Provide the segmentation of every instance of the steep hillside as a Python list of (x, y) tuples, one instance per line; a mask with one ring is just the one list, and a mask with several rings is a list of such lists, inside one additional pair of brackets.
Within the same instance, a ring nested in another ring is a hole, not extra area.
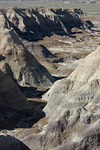
[(9, 30), (4, 28), (0, 28), (0, 54), (5, 57), (5, 63), (6, 61), (9, 65), (12, 71), (14, 77), (21, 86), (32, 86), (39, 87), (44, 86), (44, 88), (48, 88), (55, 80), (54, 79), (46, 69), (41, 65), (38, 62), (35, 58), (25, 47), (22, 43), (17, 35), (13, 32)]
[(43, 99), (48, 100), (48, 104), (47, 105), (44, 109), (45, 112), (47, 117), (49, 117), (48, 121), (48, 125), (44, 126), (39, 134), (32, 134), (28, 135), (24, 133), (23, 136), (25, 137), (22, 140), (25, 144), (29, 146), (32, 150), (36, 150), (40, 149), (45, 150), (49, 149), (52, 150), (76, 150), (81, 149), (92, 150), (96, 149), (97, 150), (100, 148), (100, 126), (99, 128), (100, 122), (100, 113), (99, 109), (100, 105), (100, 82), (100, 46), (98, 49), (89, 55), (84, 59), (70, 76), (66, 79), (61, 80), (56, 82), (46, 94), (47, 95), (44, 95)]

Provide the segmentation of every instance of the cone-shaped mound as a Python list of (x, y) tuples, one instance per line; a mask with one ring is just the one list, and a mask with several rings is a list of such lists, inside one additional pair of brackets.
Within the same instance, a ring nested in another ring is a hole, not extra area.
[(48, 71), (41, 65), (38, 62), (34, 57), (25, 47), (22, 43), (17, 35), (13, 32), (7, 29), (1, 28), (0, 29), (0, 53), (4, 58), (5, 56), (5, 60), (9, 65), (13, 73), (14, 77), (18, 82), (20, 85), (25, 86), (41, 86), (45, 88), (46, 87), (50, 87), (55, 80), (54, 79)]

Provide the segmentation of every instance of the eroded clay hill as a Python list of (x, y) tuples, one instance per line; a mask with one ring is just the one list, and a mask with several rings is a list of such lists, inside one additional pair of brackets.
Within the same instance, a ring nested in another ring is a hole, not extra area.
[(46, 36), (50, 36), (54, 34), (61, 35), (66, 35), (70, 34), (71, 30), (73, 27), (82, 28), (82, 30), (85, 26), (87, 24), (83, 21), (82, 20), (78, 14), (83, 13), (80, 9), (72, 9), (74, 10), (68, 9), (55, 9), (37, 8), (30, 9), (26, 8), (27, 9), (21, 8), (8, 8), (8, 10), (6, 9), (0, 9), (0, 21), (1, 19), (0, 26), (1, 26), (14, 30), (22, 39), (26, 39), (30, 41), (36, 41), (41, 39)]
[(73, 72), (68, 78), (57, 81), (46, 94), (43, 98), (44, 99), (48, 101), (48, 103), (44, 109), (46, 115), (49, 119), (48, 120), (48, 125), (44, 126), (39, 134), (33, 134), (28, 135), (24, 133), (22, 137), (24, 136), (24, 139), (20, 138), (23, 142), (31, 148), (31, 150), (40, 150), (38, 149), (45, 150), (81, 150), (79, 149), (86, 150), (99, 150), (100, 148), (100, 93), (100, 47), (95, 51), (93, 52), (84, 59)]
[(38, 62), (35, 58), (25, 47), (22, 43), (19, 38), (14, 32), (9, 30), (5, 28), (0, 28), (0, 53), (4, 58), (3, 62), (4, 61), (8, 64), (13, 74), (13, 76), (21, 86), (28, 86), (39, 87), (44, 86), (44, 88), (47, 88), (52, 85), (52, 84), (55, 80), (54, 79), (48, 71), (39, 63)]

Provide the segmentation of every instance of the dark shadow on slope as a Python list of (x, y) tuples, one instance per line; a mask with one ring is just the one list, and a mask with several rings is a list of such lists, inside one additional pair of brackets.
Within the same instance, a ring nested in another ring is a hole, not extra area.
[(30, 150), (26, 145), (17, 139), (8, 135), (6, 136), (0, 135), (0, 150)]
[[(49, 89), (49, 88), (45, 90), (40, 89), (42, 90), (37, 89), (39, 88), (33, 87), (23, 87), (19, 85), (18, 85), (20, 89), (27, 99), (28, 98), (34, 98), (41, 99), (43, 94), (45, 94)], [(53, 76), (53, 78), (55, 79), (55, 83), (57, 80), (60, 80), (68, 77), (66, 76)]]
[(37, 88), (33, 87), (23, 87), (19, 86), (21, 90), (25, 96), (25, 97), (30, 98), (42, 98), (42, 95), (48, 91), (50, 89), (42, 90), (38, 90)]
[(15, 128), (30, 128), (42, 118), (46, 117), (45, 116), (45, 113), (41, 110), (46, 106), (46, 102), (42, 101), (40, 101), (32, 99), (33, 100), (29, 100), (30, 105), (31, 104), (33, 111), (30, 112), (26, 111), (22, 112), (24, 111), (21, 111), (14, 109), (9, 106), (1, 106), (0, 104), (0, 129), (1, 131), (5, 129), (9, 130), (13, 130)]
[[(29, 41), (36, 41), (41, 40), (45, 37), (47, 36), (50, 37), (54, 34), (62, 36), (69, 36), (73, 38), (75, 38), (76, 37), (71, 34), (71, 29), (74, 27), (81, 29), (83, 29), (83, 23), (78, 16), (77, 14), (76, 19), (75, 21), (75, 16), (74, 16), (67, 12), (63, 17), (59, 14), (56, 17), (55, 15), (53, 20), (48, 17), (50, 16), (46, 15), (44, 16), (40, 14), (40, 13), (33, 10), (31, 13), (30, 11), (31, 17), (28, 16), (23, 12), (19, 9), (14, 9), (14, 10), (17, 14), (23, 18), (23, 22), (25, 26), (25, 32), (23, 32), (14, 25), (7, 17), (4, 13), (2, 14), (6, 17), (5, 18), (10, 25), (16, 32), (20, 37), (20, 38), (25, 39)], [(37, 23), (36, 19), (32, 14), (36, 15), (37, 19), (38, 19), (39, 23)]]
[(68, 77), (66, 76), (59, 76), (61, 77), (57, 76), (53, 76), (56, 80), (60, 80), (66, 78)]
[(72, 35), (77, 34), (82, 34), (84, 32), (80, 31), (78, 32), (71, 32)]
[(26, 110), (22, 111), (17, 108), (13, 108), (9, 105), (1, 105), (0, 103), (0, 129), (1, 131), (5, 129), (9, 130), (13, 130), (15, 128), (23, 128), (25, 129), (30, 128), (41, 119), (45, 117), (45, 113), (43, 112), (43, 108), (45, 107), (47, 103), (44, 101), (43, 101), (40, 99), (42, 96), (46, 91), (41, 91), (34, 87), (20, 87), (17, 83), (17, 85), (28, 99), (29, 102), (32, 107), (32, 109), (30, 110)]
[[(48, 103), (39, 99), (35, 99), (34, 101), (34, 99), (30, 99), (29, 101), (31, 105), (32, 107), (33, 105), (34, 111), (34, 115), (30, 117), (27, 117), (29, 118), (25, 121), (29, 121), (32, 126), (35, 124), (41, 119), (45, 117), (45, 112), (44, 114), (43, 109), (46, 105)], [(26, 118), (28, 115), (29, 114), (26, 114)]]
[(97, 30), (91, 29), (92, 32), (100, 32), (100, 30)]
[(45, 113), (42, 111), (44, 107), (45, 107), (47, 103), (43, 101), (39, 101), (36, 99), (37, 100), (32, 99), (30, 100), (29, 101), (29, 102), (33, 108), (34, 112), (31, 116), (29, 113), (26, 113), (22, 119), (18, 122), (18, 128), (30, 128), (35, 124), (41, 119), (45, 117)]

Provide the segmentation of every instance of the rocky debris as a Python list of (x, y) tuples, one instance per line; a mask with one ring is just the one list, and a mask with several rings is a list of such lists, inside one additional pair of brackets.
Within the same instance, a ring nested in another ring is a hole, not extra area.
[[(38, 134), (33, 134), (27, 135), (25, 132), (20, 139), (33, 150), (39, 150), (37, 149), (46, 150), (74, 150), (83, 149), (92, 150), (96, 149), (98, 150), (100, 147), (100, 127), (99, 129), (100, 121), (100, 112), (99, 110), (100, 102), (99, 98), (100, 94), (100, 82), (99, 84), (100, 76), (100, 46), (98, 49), (87, 56), (78, 66), (68, 78), (60, 80), (54, 83), (54, 84), (51, 88), (43, 97), (43, 99), (48, 100), (48, 103), (44, 109), (45, 114), (46, 112), (46, 117), (49, 117), (48, 121), (48, 125), (42, 127), (41, 132)], [(52, 111), (52, 116), (51, 114)]]
[(31, 42), (25, 41), (23, 42), (25, 46), (33, 56), (37, 56), (41, 58), (55, 58), (56, 56), (51, 53), (46, 47), (40, 44), (40, 46), (38, 43), (34, 42)]
[(30, 41), (36, 41), (46, 36), (50, 36), (54, 34), (61, 35), (67, 35), (71, 33), (71, 29), (74, 27), (79, 28), (84, 28), (84, 20), (83, 22), (79, 15), (80, 10), (74, 9), (76, 10), (64, 9), (58, 9), (34, 8), (27, 9), (29, 8), (23, 9), (25, 8), (9, 8), (8, 10), (4, 9), (0, 9), (1, 14), (0, 15), (1, 22), (0, 26), (3, 27), (5, 27), (14, 30), (22, 39), (26, 39)]
[(44, 86), (44, 88), (46, 88), (50, 87), (55, 80), (47, 70), (41, 65), (38, 62), (35, 58), (25, 47), (22, 43), (19, 38), (14, 32), (4, 28), (0, 28), (0, 53), (4, 58), (5, 56), (5, 61), (9, 66), (10, 67), (14, 77), (21, 86), (27, 86), (40, 87)]
[(15, 137), (7, 136), (0, 136), (0, 150), (31, 150), (29, 148), (17, 139), (13, 138)]

